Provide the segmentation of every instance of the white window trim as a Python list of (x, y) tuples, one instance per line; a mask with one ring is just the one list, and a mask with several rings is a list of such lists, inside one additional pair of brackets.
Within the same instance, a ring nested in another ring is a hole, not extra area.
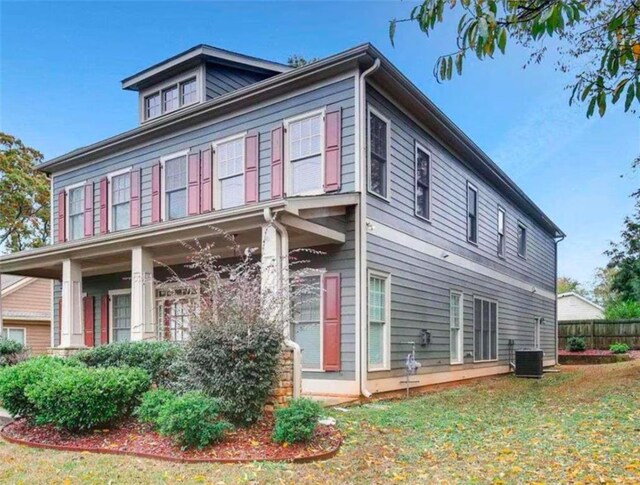
[[(414, 212), (415, 216), (427, 222), (431, 222), (432, 216), (432, 195), (433, 189), (432, 182), (433, 160), (432, 152), (423, 145), (416, 141), (414, 151)], [(428, 185), (429, 192), (428, 193), (428, 213), (426, 217), (419, 214), (418, 211), (418, 152), (419, 150), (426, 154), (429, 160), (428, 163), (429, 170)]]
[[(391, 122), (389, 118), (370, 105), (367, 105), (367, 135), (366, 139), (367, 179), (367, 192), (376, 197), (387, 202), (391, 202), (391, 134)], [(372, 190), (371, 185), (371, 125), (371, 113), (386, 123), (387, 127), (386, 133), (387, 143), (387, 152), (386, 169), (385, 173), (386, 177), (386, 194), (384, 195), (379, 194)]]
[[(506, 245), (507, 233), (506, 228), (507, 224), (506, 220), (507, 218), (506, 209), (502, 206), (498, 204), (497, 211), (497, 238), (499, 243), (499, 235), (500, 237), (499, 228), (499, 213), (503, 213), (503, 242), (501, 248), (497, 248), (497, 253), (498, 257), (502, 259), (506, 259)], [(500, 249), (503, 251), (500, 253)]]
[[(108, 185), (108, 214), (107, 218), (108, 226), (108, 232), (113, 232), (113, 205), (112, 178), (132, 172), (132, 167), (128, 167), (117, 171), (112, 172), (107, 175)], [(131, 228), (131, 220), (128, 227), (127, 229)], [(128, 202), (131, 203), (131, 198)]]
[[(163, 283), (161, 288), (156, 288), (154, 298), (154, 312), (157, 311), (157, 307), (159, 303), (163, 303), (168, 300), (172, 301), (176, 299), (165, 295), (159, 296), (159, 293), (166, 289), (170, 290), (183, 288), (185, 285), (181, 283)], [(197, 294), (191, 294), (184, 297), (184, 299), (196, 299), (196, 312), (199, 312), (200, 306), (201, 285), (202, 281), (200, 278), (187, 282), (187, 285), (192, 287), (196, 290)], [(164, 320), (162, 320), (157, 322), (156, 337), (159, 340), (164, 340)]]
[[(518, 218), (517, 224), (516, 241), (516, 249), (517, 255), (521, 258), (525, 260), (527, 259), (528, 247), (528, 243), (529, 229), (527, 225)], [(525, 237), (524, 240), (524, 253), (520, 253), (520, 227), (524, 228)]]
[[(284, 131), (284, 165), (285, 193), (289, 196), (300, 196), (319, 195), (324, 194), (325, 162), (325, 154), (326, 108), (321, 109), (308, 112), (288, 118), (283, 121)], [(297, 121), (321, 115), (321, 122), (320, 161), (321, 166), (320, 179), (320, 189), (294, 194), (292, 190), (291, 163), (289, 149), (289, 142), (290, 124)]]
[[(479, 205), (479, 192), (477, 186), (468, 180), (467, 179), (466, 188), (466, 192), (465, 219), (466, 223), (465, 225), (466, 235), (466, 239), (468, 243), (478, 246), (479, 244)], [(469, 237), (469, 189), (473, 190), (476, 195), (475, 219), (476, 231), (476, 241), (471, 240)]]
[(115, 290), (108, 290), (109, 300), (109, 343), (114, 343), (114, 321), (113, 300), (113, 296), (131, 294), (131, 289), (119, 289)]
[[(234, 141), (238, 139), (243, 139), (243, 160), (242, 167), (243, 183), (243, 187), (246, 191), (245, 182), (244, 178), (246, 170), (246, 145), (244, 141), (247, 135), (247, 131), (241, 133), (229, 136), (215, 141), (211, 144), (211, 148), (213, 155), (212, 180), (214, 195), (214, 200), (213, 202), (215, 210), (222, 210), (222, 197), (221, 184), (218, 178), (218, 147), (223, 144)], [(228, 209), (232, 209), (246, 205), (244, 203), (232, 208)], [(243, 193), (243, 201), (245, 200)]]
[[(201, 68), (197, 68), (188, 72), (172, 78), (160, 84), (156, 84), (139, 92), (139, 115), (141, 123), (145, 123), (159, 119), (168, 114), (177, 112), (204, 101), (205, 85), (205, 76)], [(162, 111), (162, 91), (173, 85), (177, 85), (178, 89), (178, 108), (165, 112)], [(196, 101), (185, 105), (181, 105), (181, 99), (180, 84), (192, 78), (195, 78), (196, 90)], [(146, 117), (146, 98), (157, 93), (160, 95), (160, 108), (161, 112), (159, 115), (149, 118)]]
[(541, 318), (537, 316), (534, 320), (534, 349), (539, 350), (541, 349), (541, 335), (542, 327)]
[(318, 269), (311, 269), (308, 275), (302, 273), (301, 277), (309, 277), (320, 276), (320, 286), (319, 290), (320, 294), (320, 324), (319, 328), (320, 334), (320, 358), (319, 369), (301, 367), (302, 372), (317, 373), (325, 373), (324, 366), (324, 304), (325, 300), (324, 283), (324, 279), (326, 271), (326, 268), (322, 268)]
[[(69, 208), (70, 198), (70, 191), (85, 186), (87, 182), (86, 180), (68, 186), (64, 188), (66, 196), (65, 197), (65, 241), (71, 241), (70, 234), (70, 218), (71, 216)], [(84, 206), (83, 208), (83, 233), (81, 238), (73, 240), (79, 240), (85, 238), (84, 217)], [(83, 192), (83, 201), (86, 194)]]
[[(391, 274), (377, 270), (369, 269), (367, 273), (367, 357), (366, 355), (368, 372), (374, 372), (387, 371), (391, 370)], [(369, 346), (370, 323), (369, 318), (369, 306), (370, 284), (371, 277), (376, 277), (385, 280), (385, 326), (383, 336), (383, 364), (373, 368), (370, 363), (368, 354)]]
[(2, 326), (2, 331), (7, 330), (7, 340), (9, 340), (8, 336), (9, 332), (8, 331), (10, 330), (15, 331), (17, 330), (22, 332), (23, 336), (23, 346), (26, 347), (28, 346), (27, 339), (27, 329), (23, 327)]
[[(473, 295), (472, 299), (473, 303), (473, 328), (473, 353), (474, 363), (495, 362), (499, 361), (500, 356), (499, 353), (499, 335), (500, 331), (499, 318), (499, 313), (500, 313), (498, 300), (477, 295)], [(475, 320), (476, 316), (475, 309), (475, 300), (480, 300), (485, 301), (496, 304), (496, 359), (491, 359), (477, 360), (476, 355), (475, 348), (476, 350), (475, 341)]]
[(165, 221), (169, 220), (166, 211), (168, 207), (166, 203), (166, 186), (165, 182), (166, 174), (165, 165), (167, 161), (184, 156), (185, 158), (185, 176), (186, 178), (185, 183), (186, 195), (185, 217), (188, 216), (189, 208), (189, 193), (188, 186), (189, 174), (188, 157), (190, 152), (189, 148), (184, 150), (160, 157), (161, 169), (160, 183), (161, 191), (160, 189), (161, 195), (160, 206), (161, 220)]
[[(450, 314), (450, 332), (451, 330), (451, 325), (453, 318), (453, 314), (451, 314), (451, 295), (459, 295), (459, 313), (460, 325), (458, 337), (458, 344), (460, 351), (460, 357), (458, 361), (451, 360), (451, 351), (450, 354), (450, 365), (460, 365), (464, 364), (464, 294), (462, 291), (454, 290), (450, 290), (449, 308)], [(451, 341), (450, 343), (450, 349), (451, 347)], [(451, 332), (449, 335), (451, 336)]]

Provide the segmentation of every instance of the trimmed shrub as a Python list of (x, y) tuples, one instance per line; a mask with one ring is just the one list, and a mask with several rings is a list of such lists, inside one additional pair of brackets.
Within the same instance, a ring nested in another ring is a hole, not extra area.
[(194, 447), (200, 449), (223, 438), (225, 431), (233, 427), (227, 422), (219, 419), (220, 402), (198, 391), (193, 391), (180, 395), (176, 395), (172, 398), (167, 399), (159, 408), (159, 414), (155, 420), (156, 427), (161, 434), (172, 437), (176, 442), (185, 448)]
[(71, 360), (57, 357), (45, 356), (40, 356), (25, 361), (13, 366), (5, 367), (0, 370), (0, 404), (14, 417), (18, 416), (33, 420), (36, 414), (36, 409), (25, 393), (26, 388), (31, 385), (41, 382), (47, 374), (54, 373), (63, 368), (80, 365), (79, 363)]
[(151, 383), (149, 375), (145, 370), (137, 368), (107, 368), (61, 367), (52, 372), (46, 373), (41, 380), (26, 387), (25, 394), (36, 410), (35, 424), (52, 424), (59, 428), (71, 431), (84, 431), (107, 425), (114, 421), (127, 415), (135, 406), (144, 392), (149, 389)]
[(586, 348), (586, 340), (582, 337), (572, 337), (568, 339), (567, 346), (567, 350), (572, 351), (584, 351)]
[(640, 301), (630, 300), (625, 300), (621, 301), (613, 301), (606, 306), (604, 314), (606, 320), (616, 320), (635, 319), (640, 318)]
[(276, 419), (273, 437), (274, 441), (292, 443), (309, 441), (313, 437), (322, 409), (321, 405), (317, 402), (309, 399), (301, 398), (290, 401), (288, 407), (276, 410)]
[(134, 413), (141, 422), (151, 423), (155, 424), (160, 414), (161, 409), (168, 401), (176, 398), (176, 394), (168, 389), (155, 389), (146, 392), (142, 397), (141, 404), (136, 409)]
[(609, 349), (612, 353), (617, 354), (624, 354), (630, 351), (630, 346), (625, 343), (614, 343), (612, 344), (611, 344)]
[(172, 380), (172, 375), (170, 369), (172, 362), (177, 359), (182, 351), (181, 344), (163, 341), (143, 341), (141, 342), (127, 342), (107, 344), (77, 353), (72, 358), (76, 359), (90, 367), (139, 367), (148, 372), (154, 384), (164, 386)]
[(21, 343), (0, 337), (0, 367), (16, 364), (24, 360), (29, 356), (26, 348)]

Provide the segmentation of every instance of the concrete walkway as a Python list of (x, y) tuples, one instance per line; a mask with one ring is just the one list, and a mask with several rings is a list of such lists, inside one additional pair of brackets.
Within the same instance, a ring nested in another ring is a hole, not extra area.
[(3, 426), (8, 423), (12, 421), (12, 417), (11, 416), (5, 409), (1, 408), (0, 409), (0, 426)]

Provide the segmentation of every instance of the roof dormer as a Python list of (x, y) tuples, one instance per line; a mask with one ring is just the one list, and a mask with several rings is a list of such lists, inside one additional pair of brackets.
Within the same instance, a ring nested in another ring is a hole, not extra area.
[(204, 45), (199, 45), (131, 76), (122, 81), (123, 89), (139, 91), (139, 110), (140, 122), (144, 123), (237, 90), (270, 77), (291, 70), (289, 66)]

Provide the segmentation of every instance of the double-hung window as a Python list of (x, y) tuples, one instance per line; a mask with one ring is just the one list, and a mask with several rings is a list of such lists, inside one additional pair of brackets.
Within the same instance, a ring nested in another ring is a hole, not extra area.
[(111, 307), (112, 323), (112, 342), (125, 342), (131, 340), (131, 293), (127, 290), (112, 290), (110, 294), (112, 309)]
[(504, 257), (505, 253), (505, 248), (506, 238), (505, 229), (506, 225), (505, 220), (505, 211), (502, 207), (498, 207), (497, 216), (497, 253), (499, 257)]
[(127, 172), (111, 177), (111, 204), (112, 218), (111, 227), (113, 231), (128, 229), (130, 226), (130, 198), (131, 192), (130, 188), (131, 174)]
[(218, 189), (220, 208), (224, 209), (241, 205), (244, 203), (244, 138), (240, 137), (229, 141), (223, 141), (216, 146)]
[(151, 92), (143, 95), (143, 121), (151, 119), (161, 115), (169, 113), (178, 109), (195, 103), (199, 100), (198, 83), (198, 74), (189, 76), (182, 80), (167, 83), (162, 86), (159, 86)]
[(295, 195), (321, 193), (323, 186), (323, 146), (324, 114), (320, 112), (289, 121), (287, 129), (289, 162), (289, 195)]
[(181, 98), (181, 105), (187, 105), (193, 103), (197, 101), (197, 89), (196, 78), (184, 82), (180, 84)]
[(378, 195), (384, 198), (388, 198), (388, 157), (389, 125), (388, 120), (372, 110), (369, 111), (369, 128), (368, 132), (369, 136), (369, 190), (373, 193)]
[(481, 298), (474, 298), (474, 361), (486, 361), (497, 360), (497, 356), (498, 344), (497, 340), (498, 326), (498, 307), (497, 302)]
[(416, 147), (415, 190), (415, 205), (416, 215), (427, 220), (430, 219), (430, 207), (431, 197), (430, 178), (431, 166), (429, 153), (418, 144)]
[(1, 335), (3, 339), (14, 341), (19, 343), (26, 346), (26, 330), (22, 328), (17, 328), (3, 327)]
[(174, 85), (162, 91), (162, 104), (163, 112), (167, 112), (172, 111), (178, 108), (179, 104), (178, 91), (178, 85)]
[(522, 222), (518, 222), (517, 243), (517, 249), (519, 257), (525, 258), (527, 251), (527, 228)]
[(476, 187), (469, 183), (467, 183), (467, 240), (472, 243), (477, 244), (478, 240), (478, 221), (477, 217), (478, 213), (478, 196)]
[(187, 168), (186, 164), (187, 158), (186, 154), (169, 159), (164, 162), (164, 187), (165, 209), (165, 218), (169, 220), (180, 218), (187, 215)]
[(463, 363), (463, 347), (464, 335), (463, 312), (463, 297), (462, 293), (452, 291), (450, 294), (450, 364), (459, 364)]
[(368, 362), (369, 370), (384, 370), (389, 368), (390, 352), (390, 275), (371, 271), (369, 275), (368, 308)]
[(160, 97), (160, 93), (155, 93), (145, 98), (145, 119), (150, 119), (155, 117), (161, 114)]
[(84, 237), (84, 202), (85, 188), (83, 186), (68, 189), (68, 198), (69, 240), (76, 240)]
[(158, 289), (156, 293), (156, 320), (158, 323), (158, 338), (162, 340), (179, 341), (187, 341), (192, 330), (192, 319), (197, 314), (199, 302), (200, 288), (200, 280), (192, 282), (192, 287), (188, 288), (169, 288), (173, 285), (169, 284), (162, 285), (166, 289)]
[(322, 304), (321, 275), (305, 276), (301, 281), (305, 290), (294, 296), (295, 300), (293, 307), (292, 330), (293, 340), (302, 348), (302, 368), (306, 370), (322, 370), (322, 317), (321, 312)]

